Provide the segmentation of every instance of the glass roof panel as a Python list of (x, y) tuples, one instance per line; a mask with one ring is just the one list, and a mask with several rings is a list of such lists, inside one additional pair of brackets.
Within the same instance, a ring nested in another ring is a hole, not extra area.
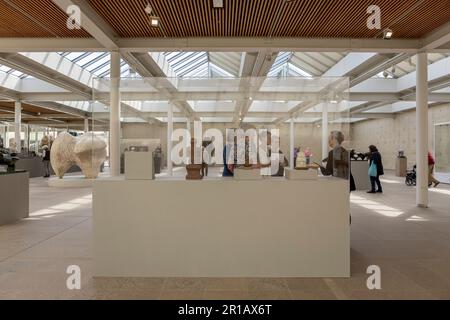
[(208, 54), (205, 52), (167, 52), (163, 54), (165, 54), (167, 61), (175, 73), (179, 77), (191, 77), (195, 75), (196, 77), (201, 76), (208, 76), (208, 72), (205, 72), (205, 67), (209, 68)]
[(31, 77), (30, 76), (26, 74), (11, 68), (3, 65), (0, 65), (0, 71), (4, 72), (8, 74), (13, 75), (22, 79), (27, 78)]
[[(74, 53), (66, 52), (57, 52), (62, 56), (68, 59), (83, 68), (87, 71), (92, 73), (98, 77), (108, 77), (110, 74), (110, 54), (103, 52), (72, 52)], [(126, 77), (130, 75), (130, 68), (127, 63), (122, 60), (121, 63), (121, 76)]]

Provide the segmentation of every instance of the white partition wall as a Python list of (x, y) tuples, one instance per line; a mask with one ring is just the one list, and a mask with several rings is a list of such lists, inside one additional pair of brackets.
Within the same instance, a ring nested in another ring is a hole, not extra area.
[[(351, 119), (348, 112), (348, 78), (274, 78), (256, 77), (252, 78), (164, 78), (120, 79), (120, 94), (110, 90), (114, 87), (108, 79), (97, 79), (94, 86), (93, 121), (95, 129), (107, 126), (116, 115), (107, 101), (120, 97), (121, 115), (120, 166), (133, 172), (133, 180), (127, 179), (127, 175), (98, 181), (94, 188), (94, 226), (96, 275), (101, 276), (182, 276), (209, 277), (305, 276), (349, 277), (349, 158), (348, 145)], [(153, 152), (153, 167), (164, 166), (151, 182), (145, 174), (139, 179), (139, 168), (131, 168), (124, 155), (128, 152)], [(202, 168), (200, 181), (190, 181), (192, 172), (186, 169), (187, 164), (194, 164), (193, 171)], [(194, 149), (191, 155), (191, 141), (185, 141), (191, 132), (191, 120), (193, 124)], [(205, 166), (214, 168), (212, 176), (205, 173)], [(290, 174), (285, 177), (285, 171), (290, 167)], [(110, 160), (114, 168), (113, 152)], [(321, 161), (328, 157), (327, 164)]]

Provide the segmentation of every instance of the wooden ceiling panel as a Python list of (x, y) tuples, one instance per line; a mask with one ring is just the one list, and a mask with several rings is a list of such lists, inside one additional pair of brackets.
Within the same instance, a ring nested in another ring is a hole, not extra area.
[[(59, 114), (64, 115), (64, 113), (40, 107), (39, 107), (25, 103), (22, 103), (22, 108), (24, 112), (28, 112), (32, 113), (37, 114), (39, 113), (43, 115), (48, 114)], [(8, 109), (12, 112), (14, 112), (14, 102), (10, 102), (0, 101), (0, 108)]]
[[(381, 30), (369, 30), (366, 25), (368, 15), (366, 11), (369, 5), (373, 4), (373, 0), (341, 0), (337, 1), (323, 0), (224, 0), (224, 9), (214, 9), (210, 0), (87, 0), (97, 11), (115, 30), (122, 37), (271, 37), (338, 37), (369, 38), (381, 35)], [(380, 6), (382, 13), (382, 28), (391, 27), (394, 31), (394, 38), (418, 38), (450, 21), (450, 0), (377, 0), (376, 4)], [(161, 29), (156, 29), (149, 26), (149, 20), (144, 10), (148, 2), (161, 20)]]
[(0, 0), (0, 37), (91, 37), (85, 30), (70, 30), (66, 24), (68, 16), (50, 0)]
[[(374, 4), (372, 0), (224, 0), (224, 9), (213, 9), (211, 0), (82, 0), (91, 5), (113, 28), (119, 36), (128, 38), (135, 37), (317, 37), (321, 38), (336, 37), (367, 38), (380, 36), (380, 30), (369, 30), (366, 26), (368, 15), (366, 11), (369, 5)], [(67, 14), (54, 4), (52, 0), (0, 0), (0, 37), (91, 37), (85, 30), (69, 30), (66, 26)], [(393, 29), (395, 38), (419, 38), (450, 21), (450, 0), (378, 0), (374, 2), (382, 8), (382, 28), (389, 27)], [(161, 19), (161, 28), (151, 28), (148, 15), (143, 11), (149, 2), (154, 11)]]

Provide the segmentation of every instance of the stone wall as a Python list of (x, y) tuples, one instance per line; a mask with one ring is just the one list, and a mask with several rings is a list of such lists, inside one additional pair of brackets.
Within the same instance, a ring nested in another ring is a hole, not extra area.
[[(392, 119), (378, 119), (365, 121), (353, 124), (351, 128), (352, 146), (355, 150), (367, 152), (370, 144), (376, 145), (380, 151), (383, 157), (384, 164), (387, 169), (395, 169), (395, 160), (398, 150), (404, 150), (405, 154), (408, 158), (408, 168), (411, 168), (416, 162), (416, 137), (415, 110), (410, 111), (398, 114)], [(433, 107), (429, 108), (429, 149), (434, 154), (434, 125), (440, 123), (450, 122), (450, 104)]]

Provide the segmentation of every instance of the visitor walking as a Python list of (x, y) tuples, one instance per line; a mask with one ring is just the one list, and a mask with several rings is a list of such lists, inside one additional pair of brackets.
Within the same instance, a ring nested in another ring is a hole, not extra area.
[(370, 153), (369, 157), (370, 161), (369, 169), (369, 173), (371, 185), (371, 190), (366, 193), (383, 193), (381, 183), (379, 177), (384, 174), (384, 170), (382, 162), (382, 158), (376, 146), (370, 144), (369, 149)]
[(440, 182), (436, 179), (435, 178), (433, 173), (434, 173), (435, 160), (434, 159), (431, 153), (432, 152), (428, 152), (428, 163), (429, 171), (428, 180), (428, 184), (429, 188), (434, 182), (434, 187), (438, 187), (436, 186), (439, 185)]
[(45, 171), (44, 178), (47, 178), (51, 176), (50, 169), (50, 149), (48, 145), (44, 145), (43, 148), (43, 159), (44, 169)]

